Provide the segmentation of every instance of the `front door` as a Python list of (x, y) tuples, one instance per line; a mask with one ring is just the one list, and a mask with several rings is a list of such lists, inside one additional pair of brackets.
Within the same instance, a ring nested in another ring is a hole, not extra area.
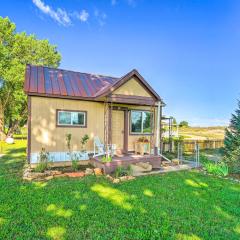
[(116, 144), (116, 153), (118, 154), (122, 154), (124, 149), (124, 111), (118, 110), (113, 110), (112, 113), (112, 144)]

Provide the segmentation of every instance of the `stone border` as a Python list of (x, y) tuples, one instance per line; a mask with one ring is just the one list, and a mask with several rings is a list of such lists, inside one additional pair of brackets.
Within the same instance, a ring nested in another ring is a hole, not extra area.
[(118, 184), (116, 183), (124, 182), (136, 179), (136, 177), (132, 176), (124, 176), (117, 178), (115, 178), (110, 175), (106, 175), (106, 179), (107, 179), (113, 183)]
[(46, 170), (43, 172), (34, 172), (34, 169), (31, 168), (30, 165), (26, 164), (23, 169), (23, 180), (28, 181), (46, 181), (50, 180), (54, 178), (68, 177), (69, 178), (81, 178), (89, 175), (93, 175), (97, 176), (102, 175), (102, 170), (98, 168), (93, 169), (89, 168), (86, 168), (85, 171), (79, 171), (73, 172), (75, 171), (69, 172), (65, 172), (58, 170)]

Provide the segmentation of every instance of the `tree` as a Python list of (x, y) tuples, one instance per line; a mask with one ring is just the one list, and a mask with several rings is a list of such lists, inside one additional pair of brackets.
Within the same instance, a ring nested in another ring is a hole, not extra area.
[(179, 127), (188, 127), (189, 125), (187, 121), (182, 121), (179, 123)]
[(225, 144), (224, 151), (225, 153), (224, 160), (229, 166), (231, 171), (240, 171), (240, 102), (238, 99), (238, 108), (236, 109), (234, 114), (232, 114), (232, 118), (231, 118), (229, 127), (226, 129), (225, 133), (224, 146)]
[(26, 123), (27, 117), (27, 98), (23, 91), (23, 87), (26, 64), (43, 65), (53, 67), (58, 67), (62, 56), (57, 52), (57, 48), (55, 45), (51, 45), (48, 40), (38, 40), (35, 35), (28, 35), (24, 32), (18, 33), (16, 31), (16, 25), (7, 18), (0, 17), (0, 103), (3, 114), (1, 119), (1, 113), (0, 116), (0, 132), (6, 135), (11, 135), (20, 126)]
[(172, 119), (172, 122), (175, 127), (177, 125), (177, 121), (176, 118), (172, 117), (173, 121)]

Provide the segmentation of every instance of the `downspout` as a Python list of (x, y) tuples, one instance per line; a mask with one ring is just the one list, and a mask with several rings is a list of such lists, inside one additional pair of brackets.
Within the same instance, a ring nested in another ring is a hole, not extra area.
[(160, 123), (161, 107), (161, 103), (159, 100), (158, 104), (157, 113), (157, 127), (156, 132), (157, 130), (156, 135), (155, 149), (154, 153), (155, 151), (155, 155), (158, 155), (159, 153), (160, 136), (160, 127), (161, 123)]

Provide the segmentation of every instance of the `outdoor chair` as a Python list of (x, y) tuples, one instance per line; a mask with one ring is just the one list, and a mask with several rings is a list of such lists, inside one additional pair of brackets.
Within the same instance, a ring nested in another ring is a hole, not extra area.
[(105, 144), (103, 144), (98, 136), (95, 136), (94, 139), (94, 153), (93, 157), (106, 155), (107, 154), (113, 156), (115, 152), (115, 144), (107, 144), (105, 147)]

